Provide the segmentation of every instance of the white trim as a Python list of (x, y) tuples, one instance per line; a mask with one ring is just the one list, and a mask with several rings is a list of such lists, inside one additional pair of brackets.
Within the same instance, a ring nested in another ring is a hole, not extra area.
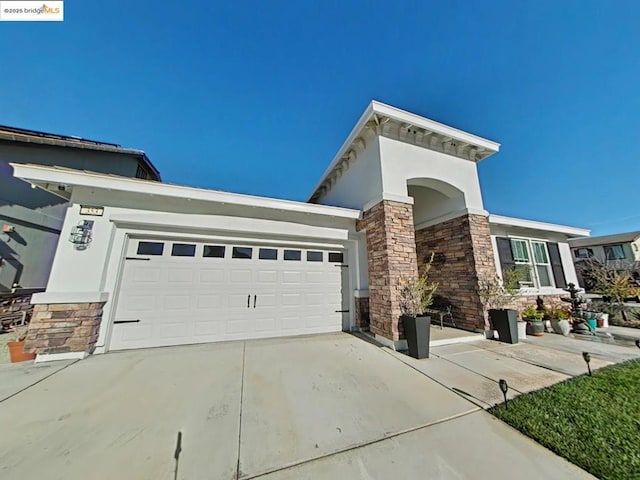
[(31, 299), (31, 304), (61, 304), (84, 303), (97, 303), (106, 302), (109, 297), (109, 292), (47, 292), (43, 292), (34, 294)]
[(571, 236), (587, 236), (590, 234), (590, 230), (586, 229), (561, 225), (523, 219), (489, 214), (489, 224), (504, 225), (531, 229), (543, 231), (547, 231), (561, 233)]
[(414, 226), (416, 231), (428, 227), (442, 223), (464, 215), (472, 215), (489, 216), (488, 212), (484, 210), (472, 208), (465, 209), (452, 212), (446, 214), (424, 222), (422, 222)]
[(360, 219), (360, 211), (351, 209), (271, 198), (254, 196), (169, 184), (153, 181), (108, 175), (57, 167), (48, 167), (36, 165), (10, 163), (14, 170), (14, 176), (32, 184), (44, 183), (70, 186), (74, 185), (100, 189), (106, 189), (151, 195), (182, 198), (243, 206), (256, 207), (352, 219)]
[[(468, 332), (468, 335), (461, 337), (457, 337), (445, 339), (435, 340), (430, 340), (429, 346), (432, 347), (442, 346), (446, 345), (464, 343), (469, 343), (485, 339), (485, 334), (483, 333)], [(432, 330), (435, 326), (431, 326)]]
[(65, 352), (67, 353), (47, 354), (38, 354), (34, 362), (35, 364), (54, 361), (69, 360), (82, 360), (88, 356), (88, 352)]
[(341, 160), (352, 144), (361, 133), (368, 121), (376, 114), (394, 119), (398, 121), (422, 128), (431, 132), (455, 139), (471, 145), (477, 146), (493, 153), (499, 151), (500, 144), (454, 128), (380, 102), (373, 100), (367, 107), (353, 128), (327, 168), (313, 189), (307, 200), (310, 201), (321, 186), (330, 175)]
[(238, 217), (214, 215), (195, 215), (172, 213), (142, 213), (140, 214), (116, 214), (109, 216), (109, 220), (120, 228), (130, 226), (146, 229), (157, 228), (165, 231), (169, 229), (178, 229), (181, 233), (186, 229), (195, 230), (237, 232), (243, 234), (248, 234), (292, 237), (319, 238), (335, 241), (348, 241), (348, 230), (344, 228), (333, 228), (296, 224), (294, 229), (290, 222), (275, 220), (269, 220), (246, 217)]
[(354, 297), (357, 298), (369, 298), (369, 290), (367, 289), (365, 290), (354, 290)]
[(368, 210), (376, 205), (381, 202), (386, 200), (391, 201), (413, 205), (414, 203), (414, 198), (410, 196), (406, 196), (393, 194), (389, 193), (382, 193), (382, 194), (372, 199), (365, 204), (362, 209), (363, 212)]
[(390, 348), (395, 351), (403, 350), (403, 351), (408, 349), (408, 345), (406, 340), (393, 341), (381, 335), (375, 334), (374, 337), (377, 342), (386, 347)]

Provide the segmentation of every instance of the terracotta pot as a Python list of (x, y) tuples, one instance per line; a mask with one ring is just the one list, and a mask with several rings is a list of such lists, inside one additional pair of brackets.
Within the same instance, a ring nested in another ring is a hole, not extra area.
[(597, 318), (597, 328), (603, 328), (604, 326), (604, 320), (601, 316)]
[(36, 354), (24, 352), (24, 346), (25, 342), (23, 341), (21, 342), (8, 342), (7, 345), (9, 349), (10, 357), (12, 363), (17, 363), (36, 359)]

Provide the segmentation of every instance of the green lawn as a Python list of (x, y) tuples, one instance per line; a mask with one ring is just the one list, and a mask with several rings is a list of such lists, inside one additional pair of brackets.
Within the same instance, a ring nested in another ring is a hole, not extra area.
[(556, 453), (601, 479), (618, 479), (623, 480), (640, 479), (640, 359), (612, 366), (594, 372), (593, 377), (581, 376), (539, 391), (522, 395), (510, 401), (508, 411), (501, 405), (495, 407), (489, 411), (507, 423)]

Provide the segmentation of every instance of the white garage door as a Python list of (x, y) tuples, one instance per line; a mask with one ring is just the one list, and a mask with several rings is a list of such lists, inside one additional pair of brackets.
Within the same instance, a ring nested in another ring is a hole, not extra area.
[(129, 244), (120, 285), (110, 345), (111, 350), (281, 336), (341, 331), (343, 317), (342, 282), (347, 275), (341, 251), (321, 249), (210, 242), (196, 242), (155, 239), (131, 239)]

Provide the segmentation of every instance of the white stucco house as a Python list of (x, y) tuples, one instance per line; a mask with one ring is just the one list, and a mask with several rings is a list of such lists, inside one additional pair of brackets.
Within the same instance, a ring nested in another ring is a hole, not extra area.
[(590, 234), (584, 229), (491, 215), (484, 208), (476, 165), (499, 151), (499, 144), (387, 105), (373, 101), (366, 109), (311, 194), (307, 203), (235, 194), (62, 168), (12, 163), (15, 176), (37, 187), (64, 197), (70, 203), (46, 292), (34, 296), (35, 311), (25, 348), (38, 354), (38, 360), (76, 357), (122, 349), (367, 329), (382, 343), (401, 349), (404, 343), (397, 286), (401, 276), (416, 276), (432, 252), (438, 255), (431, 274), (440, 282), (439, 293), (452, 304), (457, 327), (485, 331), (485, 309), (477, 291), (480, 279), (514, 266), (527, 272), (522, 292), (524, 301), (534, 302), (536, 295), (557, 296), (569, 282), (577, 282), (568, 239)]

